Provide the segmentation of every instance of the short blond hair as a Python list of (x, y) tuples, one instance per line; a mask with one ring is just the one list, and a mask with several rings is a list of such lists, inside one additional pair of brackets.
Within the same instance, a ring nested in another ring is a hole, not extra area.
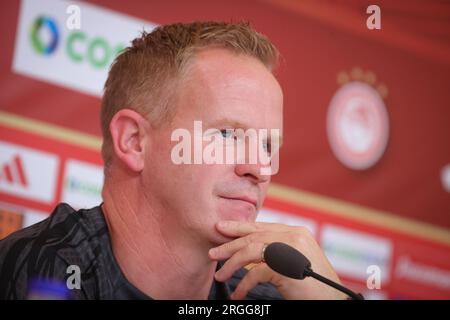
[(254, 57), (262, 62), (271, 72), (278, 62), (279, 53), (275, 46), (263, 35), (257, 32), (246, 22), (233, 23), (217, 22), (194, 22), (186, 24), (180, 23), (156, 27), (151, 33), (143, 32), (141, 36), (133, 40), (131, 46), (126, 48), (115, 60), (111, 66), (105, 86), (101, 109), (101, 127), (103, 136), (102, 155), (105, 165), (109, 163), (112, 156), (112, 142), (109, 125), (114, 115), (120, 110), (126, 108), (132, 109), (147, 117), (155, 127), (172, 118), (175, 112), (170, 103), (170, 97), (183, 67), (192, 56), (199, 50), (207, 48), (224, 48), (239, 54), (243, 54)]

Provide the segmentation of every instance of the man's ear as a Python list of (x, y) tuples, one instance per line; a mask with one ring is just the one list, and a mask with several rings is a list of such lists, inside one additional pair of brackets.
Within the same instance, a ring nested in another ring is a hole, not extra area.
[(123, 163), (126, 167), (135, 172), (143, 171), (145, 155), (145, 148), (149, 146), (147, 141), (149, 137), (148, 132), (147, 132), (150, 128), (148, 121), (140, 114), (130, 109), (122, 109), (113, 116), (109, 126), (112, 139), (112, 142), (115, 154)]

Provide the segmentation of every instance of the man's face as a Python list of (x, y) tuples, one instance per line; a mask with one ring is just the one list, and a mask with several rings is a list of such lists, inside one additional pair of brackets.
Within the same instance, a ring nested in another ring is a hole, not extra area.
[[(282, 135), (282, 110), (283, 98), (281, 88), (274, 77), (261, 62), (252, 57), (237, 55), (221, 49), (211, 49), (200, 52), (190, 64), (185, 78), (176, 93), (176, 114), (172, 122), (153, 133), (151, 153), (147, 156), (143, 176), (146, 191), (161, 203), (169, 221), (176, 224), (189, 234), (203, 242), (207, 241), (215, 245), (230, 241), (215, 230), (215, 224), (220, 220), (254, 221), (265, 197), (271, 176), (260, 174), (260, 164), (224, 164), (174, 164), (171, 158), (172, 149), (179, 142), (171, 140), (171, 135), (175, 129), (183, 128), (190, 131), (192, 139), (192, 162), (194, 158), (194, 121), (202, 121), (202, 131), (212, 128), (221, 130), (230, 129), (266, 129), (270, 135), (271, 129), (278, 129)], [(231, 138), (223, 130), (221, 134), (216, 134), (213, 139), (224, 139), (224, 150), (229, 147)], [(202, 149), (211, 142), (203, 141)]]

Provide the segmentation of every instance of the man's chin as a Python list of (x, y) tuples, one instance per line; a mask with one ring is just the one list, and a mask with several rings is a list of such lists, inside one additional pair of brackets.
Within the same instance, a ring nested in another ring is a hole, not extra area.
[(212, 237), (211, 242), (214, 248), (215, 247), (216, 247), (234, 240), (235, 238), (228, 237), (221, 234), (216, 230), (214, 230), (214, 234)]
[(258, 213), (256, 206), (246, 201), (241, 200), (221, 198), (217, 211), (218, 218), (221, 220), (230, 220), (240, 222), (250, 222), (255, 221), (256, 217)]

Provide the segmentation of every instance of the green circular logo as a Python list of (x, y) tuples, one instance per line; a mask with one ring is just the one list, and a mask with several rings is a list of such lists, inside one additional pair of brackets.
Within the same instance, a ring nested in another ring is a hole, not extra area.
[[(32, 45), (36, 52), (43, 55), (49, 55), (54, 52), (58, 45), (59, 39), (59, 34), (57, 26), (55, 21), (51, 18), (43, 16), (39, 16), (32, 25), (31, 32), (31, 41)], [(48, 43), (44, 43), (40, 36), (40, 31), (44, 28), (49, 30), (51, 37), (50, 41)]]

